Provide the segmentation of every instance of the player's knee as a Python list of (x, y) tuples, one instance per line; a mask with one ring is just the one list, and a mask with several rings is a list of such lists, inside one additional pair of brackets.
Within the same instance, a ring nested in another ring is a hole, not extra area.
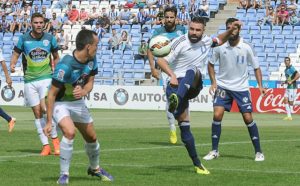
[(223, 113), (218, 112), (214, 113), (214, 115), (213, 120), (216, 121), (222, 121)]
[(75, 130), (70, 129), (62, 131), (64, 132), (64, 136), (68, 139), (71, 140), (75, 138)]

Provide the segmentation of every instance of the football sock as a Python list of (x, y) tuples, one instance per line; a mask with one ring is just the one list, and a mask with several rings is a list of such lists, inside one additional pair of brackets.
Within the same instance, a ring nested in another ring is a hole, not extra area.
[(289, 117), (291, 117), (291, 109), (289, 104), (287, 104), (289, 103), (285, 104), (287, 115)]
[(45, 126), (45, 121), (42, 117), (41, 119), (35, 119), (35, 125), (37, 129), (37, 132), (39, 136), (40, 140), (43, 145), (45, 145), (49, 144), (47, 136), (45, 135), (43, 131), (43, 127)]
[(85, 146), (86, 152), (88, 156), (90, 164), (90, 168), (95, 169), (97, 169), (99, 166), (99, 158), (100, 152), (99, 154), (100, 149), (100, 145), (97, 140), (96, 142), (92, 143), (86, 143)]
[(171, 131), (176, 131), (175, 120), (175, 118), (173, 114), (168, 111), (168, 103), (167, 105), (166, 112), (168, 121), (170, 128)]
[(195, 146), (194, 138), (190, 130), (190, 125), (189, 121), (184, 121), (179, 123), (179, 127), (181, 132), (181, 139), (185, 146), (191, 159), (192, 159), (194, 166), (200, 166), (201, 164), (200, 159), (198, 157), (197, 152)]
[(60, 145), (60, 174), (69, 174), (69, 170), (71, 159), (72, 159), (73, 145), (74, 139), (70, 140), (63, 136)]
[(294, 101), (294, 105), (300, 105), (300, 101)]
[(261, 150), (260, 143), (259, 134), (257, 126), (255, 122), (256, 121), (253, 121), (249, 124), (247, 124), (248, 131), (252, 141), (253, 147), (254, 145), (255, 153), (258, 152), (262, 152)]
[(180, 102), (185, 96), (192, 85), (193, 85), (196, 73), (196, 69), (189, 69), (188, 71), (187, 69), (185, 76), (181, 81), (178, 88), (177, 93), (179, 101)]
[(220, 138), (221, 132), (221, 122), (219, 121), (213, 121), (212, 124), (212, 150), (218, 151), (218, 146)]
[(6, 120), (8, 122), (10, 122), (12, 118), (8, 115), (7, 115), (5, 111), (0, 107), (0, 116)]

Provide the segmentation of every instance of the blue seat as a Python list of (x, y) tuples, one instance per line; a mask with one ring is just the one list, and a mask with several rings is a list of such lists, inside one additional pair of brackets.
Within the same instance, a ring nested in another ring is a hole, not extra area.
[(273, 41), (273, 35), (264, 35), (263, 37), (263, 41), (261, 41), (265, 44), (274, 42)]
[(265, 35), (267, 35), (271, 33), (271, 27), (266, 25), (264, 25), (260, 27), (261, 29), (260, 30), (260, 34)]
[(286, 44), (294, 44), (296, 40), (295, 39), (295, 35), (287, 35), (283, 36), (286, 37), (284, 39)]
[(252, 42), (252, 38), (251, 35), (244, 35), (243, 38), (245, 41), (251, 43)]
[[(260, 34), (260, 27), (258, 26), (250, 26), (250, 31), (249, 32), (251, 35), (255, 35)], [(253, 38), (252, 37), (252, 39), (253, 39)]]
[(111, 68), (104, 68), (102, 73), (102, 77), (108, 78), (112, 78), (113, 76), (113, 69)]
[(101, 84), (106, 85), (114, 85), (114, 81), (111, 79), (107, 79), (103, 80), (103, 83)]
[(264, 52), (264, 44), (260, 43), (256, 43), (254, 46), (254, 50), (256, 53), (260, 52)]
[(122, 55), (120, 54), (114, 54), (112, 57), (112, 59), (122, 59)]
[(134, 78), (137, 79), (145, 79), (145, 73), (143, 72), (134, 72)]
[(267, 43), (269, 44), (265, 44), (265, 52), (270, 53), (274, 52), (275, 50), (275, 44), (271, 43)]
[(102, 68), (112, 68), (113, 64), (113, 60), (111, 59), (105, 59), (104, 61), (103, 59)]
[(133, 69), (144, 69), (144, 60), (136, 60), (134, 64), (133, 65)]
[(296, 52), (297, 46), (297, 44), (288, 44), (286, 48), (286, 53), (292, 53)]
[[(248, 17), (248, 25), (251, 26), (256, 26), (257, 24), (257, 18), (255, 17)], [(249, 10), (250, 10), (250, 9), (249, 8)]]
[(262, 52), (258, 52), (260, 53), (257, 53), (257, 55), (259, 62), (264, 62), (266, 58), (266, 53)]
[(286, 44), (282, 43), (278, 44), (277, 43), (275, 50), (276, 53), (284, 53), (286, 50)]
[(293, 26), (289, 25), (287, 25), (283, 27), (282, 32), (283, 35), (288, 35), (293, 34)]
[(266, 13), (266, 9), (257, 9), (256, 16), (256, 17), (260, 19), (265, 17)]
[(125, 60), (132, 60), (133, 59), (132, 55), (123, 55), (122, 59)]
[(272, 32), (270, 32), (274, 35), (278, 35), (281, 34), (282, 30), (282, 27), (280, 26), (273, 26), (272, 28)]
[(252, 43), (254, 44), (263, 42), (262, 41), (262, 37), (263, 39), (262, 35), (261, 35), (255, 34), (257, 35), (252, 35)]
[(113, 68), (115, 69), (119, 69), (123, 68), (123, 60), (121, 59), (117, 60), (114, 60)]
[(124, 85), (127, 86), (134, 86), (135, 85), (135, 81), (131, 79), (125, 79), (124, 81)]
[(239, 18), (245, 17), (246, 13), (246, 10), (244, 9), (237, 9), (236, 13), (236, 17)]
[(104, 56), (104, 53), (101, 57), (101, 59), (105, 60), (106, 59), (111, 59), (111, 55), (109, 55), (105, 54)]
[(125, 60), (123, 66), (124, 69), (132, 69), (134, 62), (134, 60)]
[(133, 72), (129, 71), (124, 71), (123, 78), (133, 78)]
[(256, 9), (248, 9), (246, 15), (246, 17), (250, 18), (255, 17), (256, 17)]
[(275, 35), (274, 38), (273, 43), (276, 44), (281, 44), (279, 43), (283, 44), (284, 42), (284, 36), (282, 35)]
[(294, 26), (293, 33), (295, 35), (300, 35), (300, 26)]

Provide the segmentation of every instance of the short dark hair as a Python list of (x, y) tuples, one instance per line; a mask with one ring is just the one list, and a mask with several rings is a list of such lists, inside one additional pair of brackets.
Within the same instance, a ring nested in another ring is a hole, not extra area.
[(84, 49), (84, 48), (87, 44), (91, 44), (95, 41), (94, 40), (93, 36), (97, 36), (97, 33), (91, 30), (88, 30), (87, 29), (79, 31), (76, 37), (76, 49), (80, 51)]
[(205, 27), (206, 25), (206, 19), (203, 17), (196, 16), (192, 18), (191, 21), (191, 22), (203, 24)]
[(227, 26), (227, 25), (232, 23), (236, 21), (239, 21), (237, 20), (239, 19), (235, 18), (231, 17), (233, 18), (228, 18), (226, 21), (225, 25)]
[(174, 6), (167, 6), (164, 10), (164, 14), (166, 14), (166, 12), (172, 12), (176, 15), (174, 16), (177, 16), (177, 8)]
[(31, 22), (32, 22), (34, 18), (39, 17), (44, 19), (44, 16), (40, 13), (33, 13), (31, 17)]
[(284, 60), (285, 62), (288, 58), (289, 61), (291, 61), (290, 57), (285, 57)]

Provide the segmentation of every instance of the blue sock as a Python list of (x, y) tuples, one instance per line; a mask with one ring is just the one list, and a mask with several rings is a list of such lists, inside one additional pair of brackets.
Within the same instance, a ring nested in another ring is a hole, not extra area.
[(249, 124), (247, 124), (249, 134), (251, 138), (252, 142), (253, 145), (255, 149), (255, 153), (258, 152), (262, 152), (261, 149), (260, 145), (259, 134), (257, 126), (255, 122), (256, 121), (253, 121)]
[(220, 138), (221, 132), (221, 122), (219, 121), (213, 121), (212, 124), (212, 150), (218, 151), (218, 146)]
[(6, 113), (1, 107), (0, 110), (0, 116), (4, 118), (7, 122), (10, 122), (12, 118), (8, 115)]
[(200, 166), (201, 164), (201, 163), (198, 157), (195, 146), (194, 138), (190, 130), (190, 125), (189, 121), (184, 121), (179, 123), (179, 127), (181, 131), (181, 139), (185, 146), (191, 159), (192, 159), (194, 166)]
[(196, 73), (195, 69), (189, 69), (191, 70), (187, 70), (185, 76), (180, 82), (177, 92), (178, 98), (179, 98), (179, 102), (183, 99), (192, 85), (193, 85)]

